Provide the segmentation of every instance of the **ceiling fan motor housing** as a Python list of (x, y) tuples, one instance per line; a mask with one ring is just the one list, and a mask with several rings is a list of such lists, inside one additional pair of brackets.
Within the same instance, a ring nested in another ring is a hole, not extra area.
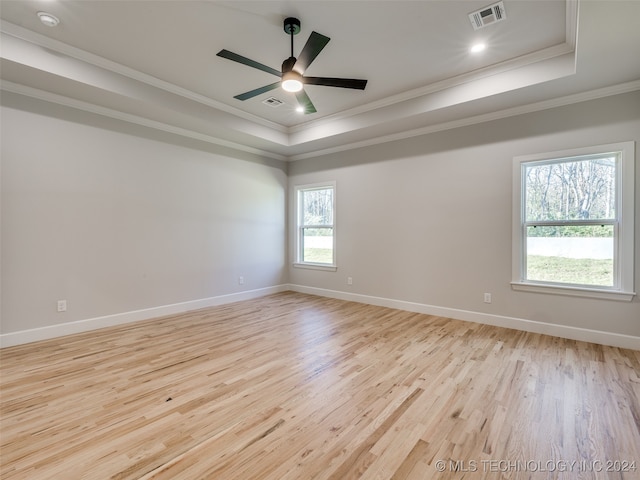
[(296, 35), (300, 32), (301, 26), (300, 20), (293, 17), (289, 17), (284, 20), (284, 29), (285, 33), (289, 34)]
[(295, 65), (297, 59), (295, 57), (291, 56), (292, 57), (287, 58), (282, 64), (281, 70), (283, 74), (292, 70), (294, 65)]

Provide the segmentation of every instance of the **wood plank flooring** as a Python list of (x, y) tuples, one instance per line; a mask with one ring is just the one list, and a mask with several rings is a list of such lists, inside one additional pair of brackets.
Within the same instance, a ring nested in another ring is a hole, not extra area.
[(609, 347), (321, 297), (288, 292), (253, 300), (1, 350), (0, 478), (5, 479), (267, 479), (272, 480), (331, 479), (640, 479), (640, 352)]

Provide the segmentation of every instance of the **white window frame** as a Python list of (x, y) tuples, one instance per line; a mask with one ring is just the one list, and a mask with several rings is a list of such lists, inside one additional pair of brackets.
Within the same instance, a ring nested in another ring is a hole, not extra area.
[[(295, 186), (295, 206), (296, 218), (295, 241), (295, 260), (293, 264), (294, 267), (330, 271), (337, 271), (336, 232), (336, 181), (324, 182)], [(333, 221), (333, 225), (303, 225), (303, 211), (301, 207), (302, 194), (306, 191), (313, 190), (322, 190), (325, 189), (332, 189), (333, 193), (332, 197)], [(324, 228), (331, 227), (333, 230), (333, 264), (308, 262), (303, 261), (303, 234), (304, 228), (309, 228), (314, 227)]]
[[(634, 230), (635, 142), (632, 141), (515, 157), (513, 167), (512, 253), (512, 286), (513, 290), (627, 301), (631, 301), (634, 296)], [(619, 153), (616, 168), (616, 216), (613, 222), (614, 228), (614, 287), (595, 287), (527, 281), (525, 277), (526, 241), (525, 209), (525, 183), (524, 168), (527, 163), (557, 160), (561, 161), (574, 157), (583, 157), (608, 153)]]

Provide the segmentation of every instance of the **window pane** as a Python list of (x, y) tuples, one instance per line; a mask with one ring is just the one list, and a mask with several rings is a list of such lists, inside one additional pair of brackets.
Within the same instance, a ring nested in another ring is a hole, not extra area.
[(304, 228), (302, 238), (302, 262), (333, 264), (333, 228)]
[(595, 286), (614, 286), (613, 258), (614, 254), (613, 225), (591, 226), (527, 227), (526, 280), (565, 283)]
[(333, 188), (308, 190), (302, 192), (303, 198), (303, 225), (333, 225)]
[(615, 215), (615, 181), (616, 157), (610, 155), (597, 158), (575, 161), (530, 164), (525, 167), (525, 183), (526, 221), (592, 219), (613, 219)]

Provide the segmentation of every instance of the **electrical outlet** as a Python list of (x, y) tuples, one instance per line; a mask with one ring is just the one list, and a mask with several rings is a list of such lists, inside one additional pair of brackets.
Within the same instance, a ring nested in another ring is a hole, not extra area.
[(57, 303), (57, 311), (60, 312), (65, 312), (67, 309), (67, 301), (65, 300), (58, 300)]
[(244, 278), (243, 276), (239, 276), (238, 279), (238, 284), (240, 285), (244, 285)]
[(352, 277), (348, 277), (347, 280), (347, 285), (351, 285), (353, 284), (353, 280)]
[(484, 303), (492, 303), (492, 298), (491, 293), (484, 293)]

